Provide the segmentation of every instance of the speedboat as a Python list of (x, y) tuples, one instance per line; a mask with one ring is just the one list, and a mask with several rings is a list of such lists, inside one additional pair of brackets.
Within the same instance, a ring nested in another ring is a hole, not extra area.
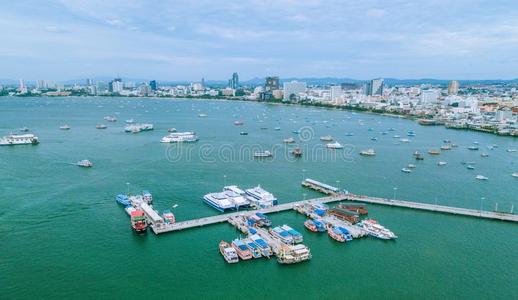
[(320, 137), (320, 140), (323, 141), (333, 141), (333, 137), (328, 135), (326, 136), (324, 136)]
[(471, 165), (467, 165), (466, 168), (469, 170), (474, 170), (475, 168), (475, 167)]
[(514, 149), (507, 149), (507, 152), (516, 152), (517, 150), (513, 148)]
[(276, 131), (278, 131), (282, 128), (278, 127), (275, 127), (274, 130)]
[(102, 124), (97, 124), (96, 127), (96, 129), (105, 129), (108, 127), (106, 125)]
[(443, 147), (442, 145), (440, 149), (443, 150), (451, 150), (451, 147), (447, 145), (443, 145)]
[(25, 127), (23, 127), (18, 130), (21, 132), (28, 132), (29, 130), (29, 128)]
[(343, 147), (339, 142), (335, 141), (334, 143), (329, 143), (325, 146), (328, 148), (333, 149), (342, 149)]
[(162, 215), (163, 218), (165, 223), (171, 224), (175, 223), (175, 217), (173, 213), (169, 210), (165, 210)]
[(516, 178), (518, 178), (518, 172), (514, 173), (510, 175)]
[(229, 263), (236, 263), (240, 260), (235, 249), (229, 245), (227, 241), (221, 241), (219, 244), (219, 248), (220, 252), (228, 264)]
[(301, 149), (297, 147), (296, 149), (295, 147), (295, 149), (291, 151), (292, 155), (296, 157), (301, 157), (302, 155), (302, 151)]
[(488, 177), (486, 177), (482, 175), (477, 175), (475, 178), (478, 180), (488, 180)]
[(448, 163), (444, 161), (440, 161), (436, 164), (439, 166), (443, 166), (447, 164)]
[(270, 151), (266, 150), (266, 151), (255, 152), (253, 155), (254, 158), (265, 158), (272, 157), (273, 155)]
[(296, 141), (291, 137), (289, 138), (287, 138), (282, 141), (285, 143), (293, 143)]
[(93, 166), (93, 163), (88, 160), (85, 159), (85, 160), (78, 161), (76, 164), (78, 166), (88, 168)]
[(431, 155), (438, 155), (441, 153), (439, 151), (435, 150), (430, 150), (427, 152)]
[(72, 128), (68, 125), (66, 124), (61, 126), (58, 128), (61, 130), (69, 130)]
[(417, 167), (413, 164), (409, 164), (408, 163), (407, 168), (412, 169), (416, 168)]
[(401, 171), (405, 173), (410, 173), (413, 171), (411, 169), (407, 168), (402, 168)]
[(475, 151), (480, 149), (479, 148), (479, 147), (475, 145), (471, 145), (473, 146), (469, 146), (468, 149), (469, 150)]

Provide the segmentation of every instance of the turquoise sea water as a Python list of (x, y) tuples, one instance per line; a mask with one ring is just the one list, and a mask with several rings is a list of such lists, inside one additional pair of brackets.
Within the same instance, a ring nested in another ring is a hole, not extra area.
[[(354, 193), (392, 198), (396, 187), (396, 197), (401, 199), (472, 208), (510, 210), (513, 205), (518, 209), (518, 180), (510, 175), (518, 170), (518, 153), (505, 152), (509, 148), (518, 148), (518, 139), (473, 132), (449, 130), (442, 127), (423, 127), (410, 120), (341, 111), (242, 102), (109, 98), (4, 98), (0, 99), (0, 136), (27, 125), (42, 141), (38, 146), (0, 147), (0, 285), (4, 299), (51, 298), (168, 298), (249, 299), (270, 298), (299, 299), (310, 298), (440, 299), (449, 298), (480, 299), (492, 298), (507, 299), (518, 298), (518, 225), (508, 223), (371, 205), (370, 215), (400, 236), (397, 241), (387, 242), (366, 238), (342, 245), (325, 236), (307, 232), (303, 226), (304, 217), (291, 211), (270, 216), (275, 224), (287, 224), (304, 233), (305, 242), (311, 249), (314, 258), (306, 263), (290, 266), (279, 265), (275, 260), (259, 260), (230, 265), (225, 264), (217, 249), (219, 241), (235, 238), (239, 233), (230, 225), (222, 224), (170, 234), (137, 236), (130, 231), (128, 215), (115, 203), (114, 196), (125, 191), (127, 181), (133, 193), (146, 188), (153, 193), (155, 208), (162, 210), (178, 204), (174, 211), (178, 221), (217, 214), (200, 200), (204, 194), (220, 190), (225, 183), (248, 188), (259, 184), (276, 195), (281, 203), (320, 196), (299, 186), (304, 175), (346, 189)], [(171, 126), (183, 131), (195, 131), (201, 139), (198, 143), (180, 146), (160, 144), (159, 140)], [(155, 131), (132, 134), (123, 132), (124, 119), (155, 123)], [(301, 160), (293, 160), (287, 153), (294, 145), (285, 146), (281, 140), (293, 136), (305, 153)], [(326, 150), (318, 137), (330, 134), (347, 147), (339, 151)], [(426, 154), (429, 149), (439, 149), (445, 138), (460, 146), (435, 157)], [(274, 160), (258, 161), (251, 158), (251, 152), (260, 149), (274, 151)], [(67, 164), (85, 158), (94, 162), (94, 169), (83, 169)], [(399, 143), (393, 134), (406, 138), (407, 129), (416, 131), (410, 143)], [(359, 156), (358, 151), (374, 147), (378, 156), (369, 158)], [(410, 163), (418, 165), (412, 174), (401, 173), (400, 169)], [(425, 154), (425, 161), (416, 162), (411, 155), (416, 149)], [(467, 170), (461, 161), (476, 161), (476, 170)], [(118, 116), (118, 123), (108, 123), (102, 119), (107, 115)], [(480, 151), (468, 151), (467, 146), (479, 141)], [(490, 178), (485, 183), (474, 179), (478, 173)], [(107, 130), (94, 129), (99, 122), (109, 125)], [(67, 132), (57, 128), (67, 123), (73, 128)], [(244, 126), (233, 126), (233, 120), (243, 120)], [(436, 166), (438, 161), (449, 162), (445, 167)], [(480, 152), (486, 152), (491, 156), (482, 159)], [(493, 150), (486, 148), (493, 143), (499, 146)], [(396, 130), (381, 136), (389, 127)], [(302, 128), (300, 136), (291, 132)], [(239, 131), (247, 131), (250, 135), (242, 136)], [(209, 115), (200, 119), (200, 112)]]

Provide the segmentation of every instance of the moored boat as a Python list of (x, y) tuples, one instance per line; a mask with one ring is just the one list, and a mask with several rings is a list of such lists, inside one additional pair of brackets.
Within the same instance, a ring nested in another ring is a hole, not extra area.
[(242, 240), (238, 239), (234, 239), (231, 244), (231, 245), (235, 250), (240, 259), (244, 260), (248, 260), (252, 258), (253, 257), (251, 252), (248, 247)]
[(327, 231), (329, 236), (335, 240), (343, 243), (346, 241), (344, 234), (337, 227), (331, 226), (330, 226)]
[(145, 213), (141, 210), (137, 209), (131, 213), (131, 226), (135, 233), (142, 234), (140, 233), (145, 233), (147, 228), (147, 223), (144, 214)]
[(162, 214), (162, 216), (164, 220), (164, 222), (168, 224), (172, 224), (175, 223), (175, 217), (173, 213), (169, 210), (165, 210)]
[(36, 145), (40, 142), (39, 141), (38, 137), (32, 134), (20, 134), (22, 135), (14, 134), (9, 134), (11, 135), (0, 138), (0, 146), (22, 145)]
[(227, 263), (236, 263), (240, 260), (236, 251), (233, 247), (232, 248), (228, 242), (222, 240), (219, 244), (219, 250), (221, 254)]

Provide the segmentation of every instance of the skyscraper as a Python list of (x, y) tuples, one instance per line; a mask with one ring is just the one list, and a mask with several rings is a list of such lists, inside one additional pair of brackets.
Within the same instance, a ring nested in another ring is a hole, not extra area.
[(266, 77), (265, 84), (265, 90), (266, 92), (270, 92), (274, 90), (278, 90), (279, 88), (279, 77), (275, 76), (271, 76), (273, 77)]
[(157, 84), (156, 80), (153, 80), (149, 82), (149, 85), (151, 89), (151, 91), (155, 92), (156, 90), (157, 92)]
[(374, 79), (367, 83), (365, 87), (365, 94), (369, 96), (378, 95), (383, 95), (384, 84), (384, 80), (381, 78), (377, 78), (379, 79)]
[(239, 77), (237, 73), (236, 72), (232, 74), (232, 78), (229, 81), (228, 87), (233, 89), (237, 89), (239, 86)]
[(115, 79), (109, 82), (109, 87), (108, 85), (109, 92), (116, 93), (117, 93), (123, 90), (123, 86), (122, 79), (120, 78), (115, 78)]
[(341, 86), (337, 86), (339, 85), (335, 86), (331, 86), (330, 91), (330, 97), (333, 102), (338, 103), (342, 96), (342, 90)]
[(457, 95), (459, 87), (459, 82), (457, 80), (453, 80), (449, 82), (448, 87), (448, 94), (451, 95)]

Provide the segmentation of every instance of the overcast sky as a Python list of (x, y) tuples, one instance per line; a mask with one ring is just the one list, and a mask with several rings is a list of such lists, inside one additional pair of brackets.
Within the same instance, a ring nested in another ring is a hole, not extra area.
[(438, 0), (417, 1), (389, 0), (324, 1), (312, 0), (198, 0), (62, 0), (17, 0), (2, 2), (0, 10), (0, 78), (50, 79), (59, 80), (99, 76), (117, 76), (165, 80), (228, 79), (235, 70), (243, 80), (274, 74), (283, 77), (347, 77), (359, 79), (378, 77), (458, 79), (509, 79), (518, 77), (518, 1)]

